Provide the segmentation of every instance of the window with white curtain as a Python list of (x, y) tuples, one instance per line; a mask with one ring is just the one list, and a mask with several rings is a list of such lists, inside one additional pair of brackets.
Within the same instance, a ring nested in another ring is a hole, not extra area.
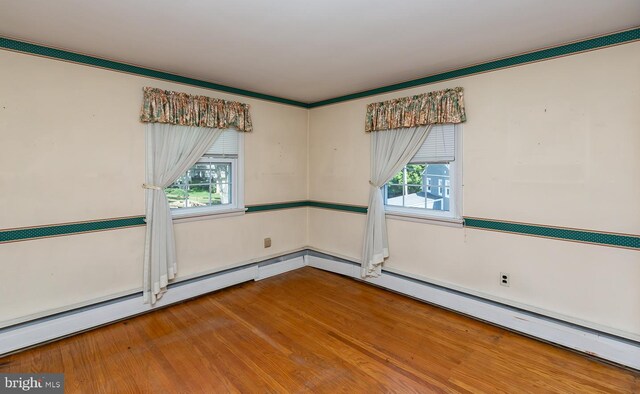
[(221, 135), (200, 159), (171, 185), (165, 189), (169, 204), (174, 216), (190, 215), (200, 213), (204, 214), (236, 210), (244, 208), (241, 188), (243, 176), (242, 170), (243, 134), (234, 130), (229, 129), (224, 131)]
[(461, 220), (461, 146), (460, 131), (461, 125), (446, 124), (433, 126), (427, 138), (419, 150), (406, 166), (395, 175), (382, 189), (386, 213), (395, 214), (430, 218), (428, 217)]

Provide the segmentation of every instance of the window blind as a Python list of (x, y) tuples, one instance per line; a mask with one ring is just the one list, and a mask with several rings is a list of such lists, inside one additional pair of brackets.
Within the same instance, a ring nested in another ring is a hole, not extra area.
[(204, 156), (216, 157), (233, 158), (238, 158), (239, 142), (239, 131), (229, 129), (224, 131), (221, 135), (207, 151)]
[(455, 161), (455, 126), (452, 124), (442, 124), (433, 126), (427, 138), (415, 156), (411, 159), (410, 163), (447, 162)]

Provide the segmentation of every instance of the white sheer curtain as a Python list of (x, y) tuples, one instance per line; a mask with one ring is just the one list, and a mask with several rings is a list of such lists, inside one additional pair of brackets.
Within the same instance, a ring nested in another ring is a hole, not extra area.
[(370, 191), (364, 242), (361, 275), (365, 277), (376, 277), (380, 275), (382, 263), (389, 255), (384, 205), (380, 188), (392, 178), (396, 173), (402, 169), (417, 152), (427, 137), (432, 125), (377, 131), (371, 132), (371, 168)]
[(146, 189), (146, 233), (144, 257), (144, 273), (143, 288), (144, 302), (154, 304), (166, 290), (168, 281), (174, 278), (177, 270), (174, 234), (171, 213), (164, 189), (172, 183), (200, 158), (222, 133), (224, 129), (216, 129), (158, 123), (147, 123), (145, 127), (146, 159), (146, 172), (144, 188)]

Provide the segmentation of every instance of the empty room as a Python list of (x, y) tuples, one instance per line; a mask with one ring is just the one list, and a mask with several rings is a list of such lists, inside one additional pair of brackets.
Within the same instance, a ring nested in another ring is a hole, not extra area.
[(640, 2), (636, 0), (488, 0), (167, 1), (2, 0), (0, 8), (0, 393), (261, 393), (265, 392), (640, 393)]

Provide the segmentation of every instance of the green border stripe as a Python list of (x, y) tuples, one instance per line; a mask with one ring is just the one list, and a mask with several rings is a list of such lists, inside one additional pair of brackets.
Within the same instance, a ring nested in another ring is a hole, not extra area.
[(51, 58), (59, 59), (76, 63), (84, 64), (117, 71), (186, 84), (255, 98), (270, 101), (306, 108), (308, 108), (308, 104), (302, 102), (274, 96), (231, 87), (223, 85), (177, 75), (122, 63), (103, 59), (48, 47), (0, 37), (0, 47), (20, 52), (29, 53)]
[(304, 108), (312, 108), (419, 86), (437, 82), (529, 63), (620, 44), (640, 40), (640, 27), (630, 30), (524, 54), (484, 63), (409, 81), (311, 103), (307, 103), (223, 85), (173, 74), (94, 57), (6, 38), (0, 37), (0, 48), (58, 59), (159, 79), (231, 93)]
[(246, 212), (249, 213), (265, 211), (285, 209), (293, 208), (304, 207), (308, 206), (308, 201), (297, 201), (295, 202), (277, 203), (257, 205), (247, 206)]
[(316, 201), (310, 201), (301, 201), (281, 203), (268, 204), (247, 206), (247, 213), (293, 208), (304, 207), (311, 207), (331, 209), (335, 210), (359, 213), (367, 213), (367, 207), (333, 203), (328, 203)]
[(355, 206), (343, 204), (329, 203), (322, 202), (316, 201), (308, 201), (308, 206), (312, 207), (329, 209), (343, 211), (367, 214), (367, 207), (359, 206)]
[[(560, 228), (541, 225), (509, 222), (494, 220), (464, 217), (464, 226), (470, 228), (497, 231), (514, 234), (526, 235), (542, 237), (558, 240), (572, 241), (640, 250), (640, 236), (610, 233), (587, 230)], [(0, 230), (0, 243), (76, 234), (145, 225), (144, 216), (135, 216), (135, 217), (100, 220), (47, 226)], [(363, 214), (367, 214), (367, 207), (344, 204), (315, 201), (296, 201), (292, 202), (276, 203), (247, 206), (247, 212), (251, 213), (305, 207), (321, 208)]]
[(437, 82), (514, 66), (591, 50), (633, 41), (640, 39), (640, 28), (635, 29), (564, 45), (506, 58), (481, 64), (434, 75), (401, 83), (386, 86), (357, 93), (346, 95), (309, 104), (310, 108), (322, 106), (365, 97)]
[(511, 233), (544, 237), (562, 240), (576, 241), (604, 245), (608, 245), (636, 249), (640, 249), (640, 236), (625, 235), (573, 229), (568, 229), (529, 224), (515, 223), (464, 217), (465, 227), (499, 231)]
[(0, 231), (0, 243), (32, 239), (51, 237), (81, 233), (107, 230), (128, 227), (145, 225), (144, 216), (138, 216), (136, 217), (100, 220), (78, 223), (63, 224), (47, 226), (23, 228)]

